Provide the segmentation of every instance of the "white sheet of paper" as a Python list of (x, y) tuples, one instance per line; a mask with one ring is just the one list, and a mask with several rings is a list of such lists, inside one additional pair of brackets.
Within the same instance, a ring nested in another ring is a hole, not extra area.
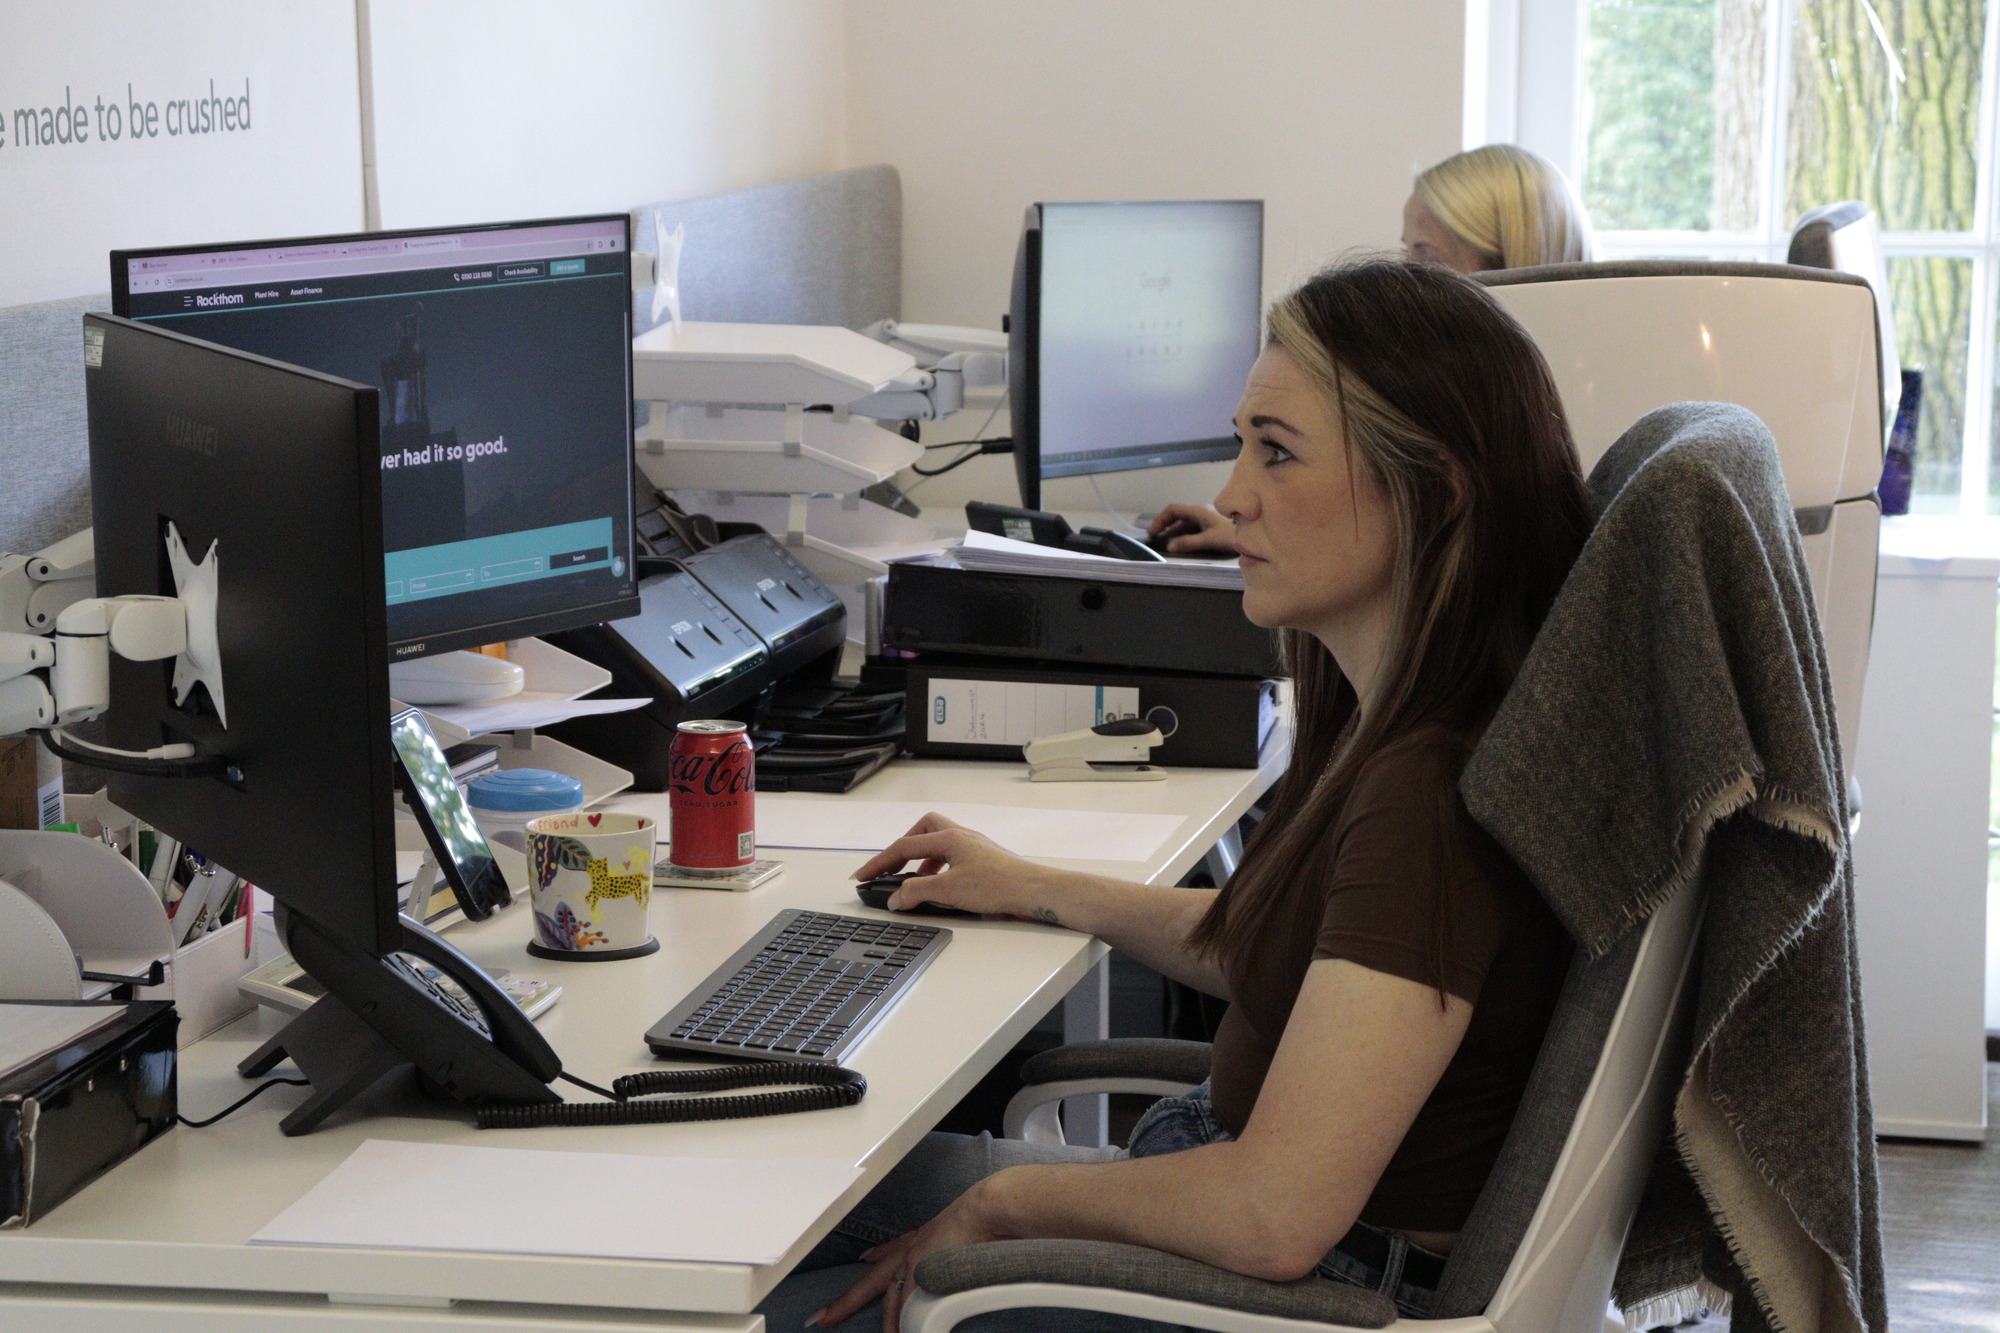
[(947, 554), (962, 567), (1025, 574), (1038, 574), (1165, 586), (1212, 587), (1240, 591), (1243, 585), (1239, 562), (1170, 556), (1166, 561), (1133, 561), (1050, 547), (971, 530)]
[(540, 728), (577, 717), (623, 712), (643, 707), (652, 701), (641, 698), (617, 699), (572, 699), (566, 696), (523, 693), (498, 702), (456, 706), (429, 706), (426, 711), (464, 728), (472, 735)]
[(933, 803), (854, 800), (802, 800), (761, 796), (757, 803), (757, 844), (761, 846), (866, 851), (880, 850), (906, 833), (924, 814), (933, 811), (985, 834), (1016, 855), (1064, 860), (1148, 861), (1184, 820), (1178, 815), (1113, 813), (956, 802)]
[(250, 1240), (260, 1244), (449, 1250), (739, 1264), (774, 1264), (862, 1173), (851, 1162), (823, 1159), (777, 1160), (704, 1159), (462, 1146), (371, 1139)]

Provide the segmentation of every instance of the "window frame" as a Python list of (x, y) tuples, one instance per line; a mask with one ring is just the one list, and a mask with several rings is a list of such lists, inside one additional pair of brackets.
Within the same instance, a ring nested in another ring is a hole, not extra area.
[[(1588, 0), (1466, 0), (1466, 74), (1463, 147), (1510, 141), (1542, 154), (1580, 182), (1585, 140)], [(1995, 199), (2000, 147), (2000, 0), (1986, 0), (1976, 146), (1977, 177), (1972, 227), (1965, 232), (1882, 232), (1883, 258), (1935, 257), (1971, 260), (1972, 274), (1959, 497), (1955, 513), (1973, 518), (2000, 512), (2000, 497), (1989, 498), (1995, 471), (1995, 375), (2000, 372), (2000, 221)], [(1793, 17), (1798, 0), (1767, 0), (1758, 226), (1727, 231), (1605, 230), (1594, 233), (1599, 259), (1665, 256), (1783, 262), (1793, 220), (1784, 214), (1784, 157), (1788, 140)]]

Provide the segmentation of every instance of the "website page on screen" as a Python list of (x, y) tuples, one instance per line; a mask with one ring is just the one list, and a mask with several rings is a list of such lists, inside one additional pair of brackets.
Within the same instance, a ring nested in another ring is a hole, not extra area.
[(140, 255), (126, 259), (131, 318), (380, 388), (386, 593), (392, 642), (440, 634), (632, 596), (628, 257), (622, 218), (415, 236), (369, 236), (245, 249)]
[(1234, 457), (1231, 417), (1260, 346), (1262, 210), (1258, 202), (1043, 204), (1040, 327), (1040, 449), (1044, 477)]

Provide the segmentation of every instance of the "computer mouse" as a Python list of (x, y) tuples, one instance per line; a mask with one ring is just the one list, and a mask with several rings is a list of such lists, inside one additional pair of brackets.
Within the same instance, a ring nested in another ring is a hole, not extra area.
[[(879, 909), (888, 909), (890, 898), (914, 872), (902, 872), (879, 877), (857, 884), (856, 894), (864, 905)], [(905, 910), (908, 914), (924, 915), (973, 917), (979, 914), (937, 903), (927, 902)]]

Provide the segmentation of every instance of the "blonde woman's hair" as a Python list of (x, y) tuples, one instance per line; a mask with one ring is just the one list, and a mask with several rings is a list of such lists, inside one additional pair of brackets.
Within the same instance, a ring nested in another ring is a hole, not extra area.
[(1443, 225), (1482, 254), (1495, 269), (1591, 260), (1593, 254), (1588, 216), (1566, 176), (1548, 160), (1514, 145), (1494, 144), (1455, 154), (1419, 174), (1414, 185), (1417, 197)]

